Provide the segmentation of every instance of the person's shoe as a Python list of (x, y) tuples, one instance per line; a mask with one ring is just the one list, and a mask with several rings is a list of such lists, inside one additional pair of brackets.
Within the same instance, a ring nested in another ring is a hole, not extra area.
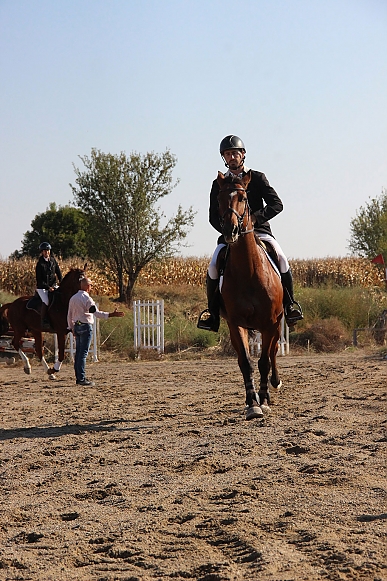
[(81, 381), (76, 381), (77, 386), (78, 385), (91, 387), (96, 385), (95, 384), (95, 383), (86, 379), (85, 379)]
[(50, 322), (46, 319), (43, 319), (41, 323), (43, 333), (45, 331), (49, 331), (51, 330), (51, 326)]
[(285, 307), (285, 318), (286, 322), (289, 327), (294, 327), (294, 326), (297, 322), (298, 321), (303, 319), (303, 315), (301, 307), (295, 300), (294, 302), (290, 304)]
[[(200, 315), (196, 326), (200, 329), (210, 331), (218, 332), (220, 324), (220, 318), (213, 315), (209, 310), (210, 309), (205, 309)], [(203, 315), (205, 317), (202, 319)]]

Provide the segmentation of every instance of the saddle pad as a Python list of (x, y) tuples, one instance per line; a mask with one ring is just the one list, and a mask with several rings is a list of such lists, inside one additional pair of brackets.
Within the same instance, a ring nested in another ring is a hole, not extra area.
[(35, 295), (27, 302), (26, 307), (27, 309), (32, 310), (39, 312), (41, 304), (41, 300), (39, 296), (40, 295)]

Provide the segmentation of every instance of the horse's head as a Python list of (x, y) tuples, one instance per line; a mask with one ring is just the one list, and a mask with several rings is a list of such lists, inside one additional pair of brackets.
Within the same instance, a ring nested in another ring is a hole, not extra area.
[(217, 180), (219, 187), (218, 199), (220, 219), (223, 234), (226, 242), (229, 244), (236, 242), (240, 235), (253, 231), (246, 191), (247, 186), (251, 180), (251, 171), (249, 171), (242, 179), (231, 176), (225, 177), (223, 173), (219, 172)]
[(83, 268), (71, 268), (67, 274), (63, 278), (60, 284), (59, 289), (62, 295), (64, 295), (69, 298), (81, 289), (81, 281), (86, 275), (87, 264), (85, 264)]

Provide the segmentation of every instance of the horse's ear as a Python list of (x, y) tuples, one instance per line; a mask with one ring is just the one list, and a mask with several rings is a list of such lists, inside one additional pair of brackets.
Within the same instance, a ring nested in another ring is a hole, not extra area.
[(220, 185), (225, 178), (224, 174), (222, 172), (218, 171), (217, 181), (219, 185)]
[(83, 270), (85, 273), (87, 269), (87, 263), (85, 263)]
[(249, 170), (246, 174), (244, 177), (243, 175), (242, 182), (245, 189), (247, 186), (250, 182), (252, 177), (251, 170)]

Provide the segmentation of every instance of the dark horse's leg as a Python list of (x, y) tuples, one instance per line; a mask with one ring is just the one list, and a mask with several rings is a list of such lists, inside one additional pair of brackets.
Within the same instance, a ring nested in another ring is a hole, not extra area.
[(55, 362), (53, 368), (48, 369), (47, 372), (51, 379), (56, 379), (55, 374), (59, 372), (63, 361), (65, 356), (65, 349), (66, 333), (62, 332), (57, 332), (58, 352), (58, 358)]
[(258, 396), (255, 390), (254, 379), (254, 370), (251, 358), (250, 358), (248, 338), (248, 330), (238, 326), (234, 326), (228, 323), (231, 341), (233, 346), (237, 353), (238, 359), (238, 364), (242, 374), (244, 381), (246, 393), (246, 420), (263, 417), (263, 412), (260, 406)]
[[(27, 356), (22, 349), (21, 342), (22, 339), (25, 334), (26, 330), (21, 327), (16, 327), (16, 330), (13, 326), (14, 336), (12, 342), (15, 349), (19, 354), (23, 362), (24, 366), (24, 372), (27, 374), (31, 374), (31, 366), (29, 360)], [(35, 342), (34, 346), (36, 355), (46, 371), (48, 371), (48, 365), (43, 355), (43, 342), (42, 333), (35, 330), (32, 333)]]

